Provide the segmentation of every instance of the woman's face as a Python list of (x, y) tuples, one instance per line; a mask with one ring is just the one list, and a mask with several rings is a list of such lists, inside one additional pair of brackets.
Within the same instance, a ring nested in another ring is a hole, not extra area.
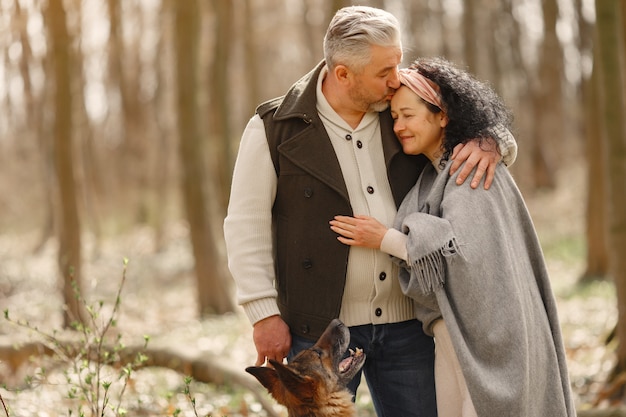
[(444, 112), (432, 113), (424, 102), (411, 90), (405, 86), (401, 86), (394, 95), (391, 101), (391, 113), (394, 120), (394, 130), (400, 142), (404, 152), (411, 155), (424, 154), (433, 162), (441, 156), (441, 147), (444, 136), (444, 130), (448, 120)]

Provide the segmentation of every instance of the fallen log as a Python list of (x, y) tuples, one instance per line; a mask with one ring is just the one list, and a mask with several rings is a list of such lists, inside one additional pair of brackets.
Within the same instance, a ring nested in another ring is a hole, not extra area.
[[(172, 347), (153, 347), (141, 345), (132, 345), (117, 350), (115, 361), (106, 365), (121, 367), (134, 363), (133, 370), (151, 367), (160, 367), (173, 370), (183, 375), (191, 377), (196, 381), (206, 383), (211, 383), (217, 386), (239, 386), (248, 390), (252, 393), (270, 417), (277, 417), (281, 416), (274, 409), (274, 405), (264, 389), (254, 377), (214, 356), (187, 348), (183, 351)], [(61, 341), (55, 340), (55, 346), (37, 341), (15, 342), (6, 337), (0, 337), (0, 362), (8, 366), (15, 373), (20, 367), (41, 357), (53, 356), (60, 351), (64, 352), (64, 356), (72, 352), (79, 352), (81, 347), (77, 341)], [(102, 351), (114, 352), (114, 348), (110, 346), (103, 346)], [(137, 363), (137, 355), (142, 355), (145, 359)]]

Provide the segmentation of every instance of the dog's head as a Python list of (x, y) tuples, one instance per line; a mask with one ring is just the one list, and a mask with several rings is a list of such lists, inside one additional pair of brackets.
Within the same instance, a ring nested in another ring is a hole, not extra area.
[[(287, 407), (291, 415), (304, 415), (312, 413), (316, 415), (327, 415), (321, 409), (353, 407), (352, 400), (352, 394), (347, 390), (346, 385), (357, 373), (363, 365), (366, 355), (359, 349), (350, 352), (349, 356), (344, 358), (350, 339), (350, 333), (346, 326), (336, 318), (328, 326), (314, 346), (301, 352), (287, 365), (270, 360), (271, 367), (249, 367), (245, 370), (256, 377), (268, 390), (277, 402)], [(335, 412), (328, 415), (342, 415)]]

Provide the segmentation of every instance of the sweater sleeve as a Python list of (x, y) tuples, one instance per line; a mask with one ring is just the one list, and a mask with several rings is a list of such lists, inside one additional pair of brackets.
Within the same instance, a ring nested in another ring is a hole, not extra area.
[(406, 262), (407, 260), (407, 250), (406, 246), (408, 237), (405, 234), (398, 230), (393, 228), (388, 229), (383, 238), (380, 249), (383, 252), (396, 257)]
[(511, 166), (515, 162), (517, 154), (518, 147), (515, 139), (511, 132), (504, 126), (499, 124), (491, 129), (491, 133), (493, 137), (496, 141), (498, 145), (500, 152), (502, 156), (502, 162), (507, 166)]
[(279, 313), (276, 301), (277, 293), (274, 287), (275, 274), (272, 232), (272, 208), (276, 194), (277, 178), (268, 147), (263, 122), (256, 114), (249, 122), (243, 133), (234, 169), (227, 215), (224, 221), (224, 234), (228, 258), (228, 265), (237, 287), (237, 301), (241, 305), (252, 324), (262, 319)]

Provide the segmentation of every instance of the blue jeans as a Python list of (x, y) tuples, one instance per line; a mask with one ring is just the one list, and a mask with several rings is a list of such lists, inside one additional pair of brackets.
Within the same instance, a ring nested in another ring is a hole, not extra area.
[[(361, 371), (364, 373), (378, 417), (437, 417), (434, 375), (434, 340), (424, 333), (420, 322), (414, 319), (405, 322), (380, 325), (366, 325), (350, 327), (351, 340), (350, 349), (361, 348), (366, 355), (366, 361), (362, 369), (349, 384), (348, 388), (355, 394), (361, 380)], [(312, 346), (314, 342), (292, 334), (292, 345), (288, 360), (300, 351)]]

